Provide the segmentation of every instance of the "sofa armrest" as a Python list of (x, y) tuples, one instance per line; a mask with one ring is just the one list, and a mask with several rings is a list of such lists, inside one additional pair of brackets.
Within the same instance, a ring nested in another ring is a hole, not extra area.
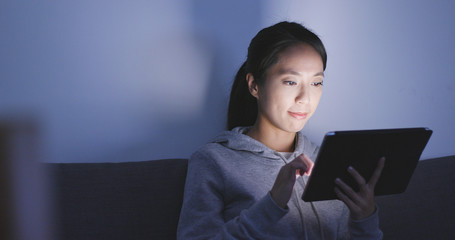
[(55, 182), (55, 197), (57, 208), (57, 221), (59, 228), (57, 235), (58, 239), (175, 239), (178, 220), (183, 199), (183, 192), (187, 168), (187, 159), (169, 159), (139, 162), (111, 163), (48, 163)]

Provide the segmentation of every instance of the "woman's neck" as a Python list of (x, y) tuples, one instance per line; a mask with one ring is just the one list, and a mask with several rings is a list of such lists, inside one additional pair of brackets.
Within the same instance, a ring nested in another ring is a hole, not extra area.
[(262, 143), (273, 150), (280, 152), (293, 152), (295, 147), (294, 145), (296, 133), (288, 132), (278, 129), (272, 129), (257, 123), (250, 128), (250, 130), (245, 134)]

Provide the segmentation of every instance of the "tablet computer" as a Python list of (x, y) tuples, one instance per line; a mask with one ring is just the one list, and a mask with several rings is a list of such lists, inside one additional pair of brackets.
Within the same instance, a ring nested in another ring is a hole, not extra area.
[(361, 130), (357, 131), (336, 131), (327, 133), (324, 138), (317, 157), (311, 174), (305, 187), (302, 197), (303, 201), (316, 201), (338, 199), (334, 191), (336, 178), (340, 178), (352, 188), (358, 192), (358, 185), (352, 176), (348, 173), (347, 168), (352, 166), (368, 181), (373, 173), (380, 158), (385, 157), (385, 164), (381, 176), (378, 181), (375, 188), (375, 195), (383, 195), (396, 194), (404, 192), (417, 165), (421, 155), (433, 131), (426, 128), (404, 128), (400, 129)]

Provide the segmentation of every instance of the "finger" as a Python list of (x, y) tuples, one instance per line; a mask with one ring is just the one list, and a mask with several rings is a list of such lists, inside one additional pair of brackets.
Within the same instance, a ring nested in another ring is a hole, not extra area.
[(348, 171), (355, 180), (359, 186), (360, 190), (365, 190), (366, 186), (366, 182), (364, 178), (351, 166), (349, 168), (348, 166)]
[(381, 157), (379, 160), (376, 168), (368, 183), (368, 185), (369, 185), (374, 188), (381, 175), (383, 169), (385, 164), (385, 157)]
[(289, 163), (292, 168), (300, 170), (298, 172), (299, 175), (303, 175), (304, 173), (308, 173), (308, 171), (312, 168), (312, 164), (313, 165), (311, 160), (303, 154), (301, 154), (292, 161)]
[(304, 154), (300, 154), (295, 160), (297, 160), (305, 164), (305, 168), (303, 172), (304, 173), (308, 175), (310, 175), (311, 172), (314, 165), (313, 161), (308, 157)]
[(352, 213), (352, 211), (358, 211), (360, 210), (358, 206), (344, 193), (337, 187), (335, 187), (335, 193), (340, 200), (345, 203)]
[(347, 196), (353, 201), (357, 203), (361, 202), (361, 199), (357, 193), (348, 185), (343, 181), (341, 179), (337, 178), (335, 181), (335, 183), (343, 193)]
[(286, 167), (288, 169), (289, 173), (293, 173), (295, 176), (297, 178), (301, 176), (305, 173), (307, 169), (306, 165), (297, 161), (293, 160), (293, 161), (287, 164)]
[(303, 154), (304, 158), (304, 162), (305, 162), (307, 166), (307, 170), (306, 173), (307, 175), (311, 175), (312, 169), (313, 171), (314, 164), (313, 162), (308, 156), (304, 155)]
[(296, 178), (297, 180), (297, 175), (296, 173), (297, 169), (292, 166), (289, 163), (283, 166), (282, 166), (278, 174), (277, 179), (280, 179), (284, 181), (282, 182), (295, 182)]

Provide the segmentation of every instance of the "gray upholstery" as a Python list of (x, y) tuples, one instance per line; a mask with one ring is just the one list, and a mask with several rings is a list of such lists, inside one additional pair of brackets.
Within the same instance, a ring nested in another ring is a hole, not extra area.
[(433, 240), (444, 239), (455, 239), (455, 156), (440, 158), (420, 161), (413, 175), (406, 191), (402, 194), (377, 197), (376, 199), (380, 209), (380, 226), (384, 233), (384, 239), (429, 239)]
[[(55, 182), (57, 201), (57, 215), (59, 226), (58, 239), (174, 239), (182, 200), (187, 167), (187, 159), (171, 159), (140, 162), (116, 163), (82, 163), (58, 164), (52, 163), (46, 164), (51, 168)], [(418, 166), (405, 193), (397, 195), (378, 197), (377, 201), (380, 208), (380, 222), (384, 235), (384, 239), (455, 239), (455, 156), (421, 161)]]
[(169, 159), (152, 161), (119, 163), (93, 163), (49, 164), (54, 177), (57, 203), (57, 220), (58, 226), (57, 239), (149, 239), (174, 239), (183, 197), (184, 182), (186, 177), (187, 159)]

